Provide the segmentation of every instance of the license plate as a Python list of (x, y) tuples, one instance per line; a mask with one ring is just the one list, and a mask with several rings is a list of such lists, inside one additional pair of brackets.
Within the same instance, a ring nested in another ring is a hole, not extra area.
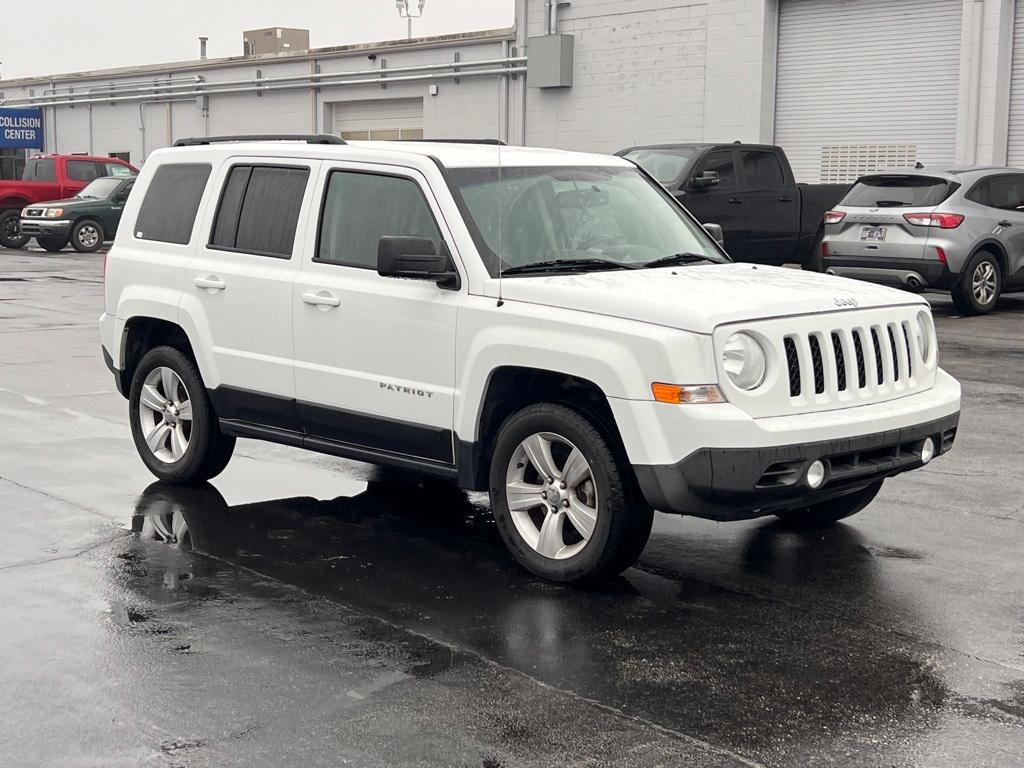
[(886, 237), (887, 227), (863, 227), (861, 235), (861, 241), (868, 241), (883, 242)]

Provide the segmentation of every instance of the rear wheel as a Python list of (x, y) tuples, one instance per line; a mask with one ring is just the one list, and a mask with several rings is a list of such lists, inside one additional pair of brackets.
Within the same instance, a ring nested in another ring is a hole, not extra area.
[(133, 375), (129, 399), (129, 412), (133, 437), (140, 457), (154, 475), (164, 481), (182, 484), (196, 483), (213, 478), (225, 468), (233, 452), (235, 438), (224, 435), (220, 430), (199, 373), (193, 360), (181, 351), (168, 345), (150, 350), (140, 362)]
[(104, 240), (103, 228), (97, 221), (86, 219), (76, 223), (72, 229), (70, 239), (73, 248), (80, 253), (92, 253), (99, 249)]
[(60, 252), (68, 243), (68, 237), (52, 236), (54, 237), (37, 237), (36, 240), (39, 246), (49, 252)]
[(10, 249), (19, 249), (24, 247), (30, 239), (30, 237), (22, 235), (20, 227), (20, 210), (9, 210), (0, 213), (0, 246)]
[(860, 512), (872, 502), (882, 487), (882, 480), (858, 491), (827, 501), (776, 513), (777, 517), (786, 525), (795, 529), (806, 529), (824, 527)]
[(989, 313), (995, 308), (1001, 292), (1002, 282), (1001, 268), (995, 256), (987, 251), (980, 251), (970, 258), (961, 273), (960, 279), (951, 292), (955, 307), (961, 314), (972, 315)]
[(496, 439), (490, 473), (490, 497), (499, 532), (516, 560), (534, 574), (559, 582), (591, 581), (621, 572), (636, 561), (648, 539), (654, 512), (638, 492), (627, 464), (591, 418), (562, 405), (545, 403), (529, 406), (507, 418)]

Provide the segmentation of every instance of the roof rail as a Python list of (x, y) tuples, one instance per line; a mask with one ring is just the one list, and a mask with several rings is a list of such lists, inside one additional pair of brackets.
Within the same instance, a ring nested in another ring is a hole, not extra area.
[(263, 134), (261, 135), (233, 135), (183, 138), (175, 141), (173, 146), (177, 147), (210, 145), (216, 143), (245, 142), (260, 142), (287, 141), (304, 142), (308, 144), (343, 145), (347, 143), (338, 136), (325, 134)]
[(498, 139), (491, 139), (485, 138), (475, 139), (471, 138), (453, 139), (445, 139), (426, 138), (422, 139), (406, 139), (402, 141), (414, 142), (435, 143), (468, 144), (485, 145), (508, 146), (505, 141)]

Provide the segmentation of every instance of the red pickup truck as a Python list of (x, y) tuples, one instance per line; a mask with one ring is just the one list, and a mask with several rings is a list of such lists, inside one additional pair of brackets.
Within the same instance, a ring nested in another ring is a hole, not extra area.
[(20, 218), (22, 209), (29, 204), (71, 198), (96, 178), (107, 176), (130, 176), (138, 174), (138, 169), (126, 162), (117, 158), (80, 155), (38, 155), (28, 158), (21, 181), (0, 180), (0, 248), (22, 248), (31, 237), (22, 235), (20, 228)]

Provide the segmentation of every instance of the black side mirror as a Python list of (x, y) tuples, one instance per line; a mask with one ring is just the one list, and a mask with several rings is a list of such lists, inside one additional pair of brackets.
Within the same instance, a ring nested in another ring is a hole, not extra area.
[(704, 223), (703, 226), (705, 230), (718, 245), (724, 248), (725, 239), (724, 238), (724, 232), (720, 224), (712, 223)]
[(457, 290), (461, 283), (446, 247), (442, 241), (441, 253), (438, 253), (432, 240), (428, 238), (400, 236), (382, 236), (378, 244), (377, 269), (380, 276), (433, 281), (442, 289)]
[(690, 182), (690, 187), (697, 189), (706, 189), (720, 184), (720, 176), (718, 172), (714, 171), (704, 171), (701, 175), (693, 177)]

